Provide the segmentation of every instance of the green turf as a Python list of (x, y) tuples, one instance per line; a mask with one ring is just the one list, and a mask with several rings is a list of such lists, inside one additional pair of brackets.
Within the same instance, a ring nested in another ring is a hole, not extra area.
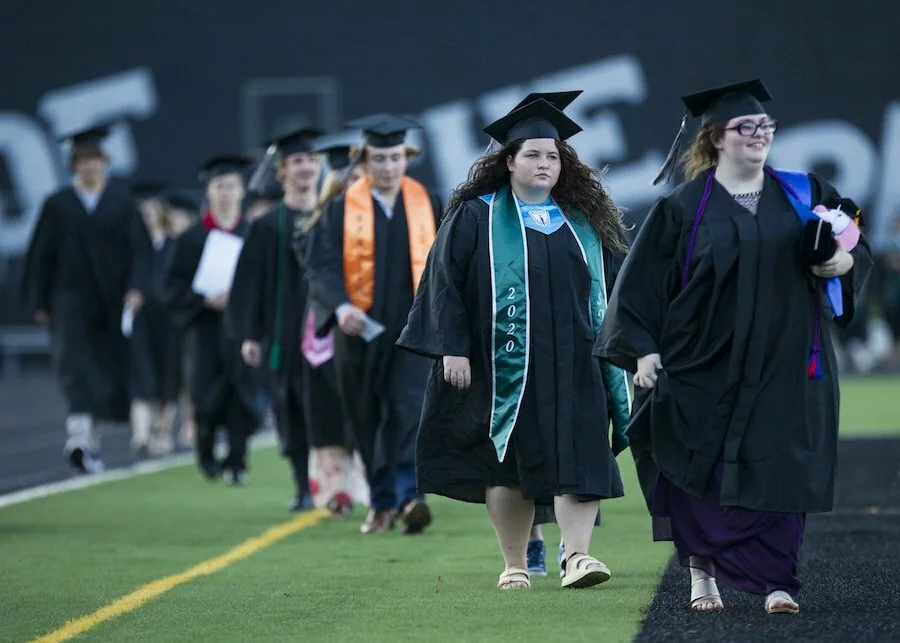
[[(603, 504), (603, 525), (596, 533), (592, 552), (611, 566), (613, 577), (606, 585), (587, 591), (561, 591), (553, 563), (558, 533), (554, 526), (545, 529), (551, 576), (535, 579), (532, 592), (500, 592), (493, 588), (502, 563), (484, 508), (434, 498), (435, 526), (424, 536), (407, 538), (395, 533), (364, 537), (357, 532), (361, 513), (346, 521), (325, 523), (300, 532), (220, 572), (176, 588), (134, 612), (101, 625), (78, 639), (102, 641), (475, 641), (632, 640), (672, 547), (650, 542), (648, 520), (628, 453), (620, 457), (627, 496)], [(290, 487), (286, 465), (270, 450), (254, 453), (250, 486), (239, 490), (204, 482), (191, 466), (0, 509), (0, 641), (23, 641), (54, 630), (69, 620), (89, 613), (152, 580), (188, 569), (291, 517), (283, 509)], [(900, 433), (895, 401), (900, 398), (900, 379), (848, 379), (843, 383), (842, 436)]]
[[(434, 499), (435, 526), (422, 537), (402, 537), (399, 532), (363, 537), (357, 530), (361, 517), (314, 526), (220, 572), (176, 588), (134, 612), (100, 626), (78, 639), (128, 641), (313, 641), (366, 639), (377, 641), (437, 641), (554, 640), (562, 630), (570, 640), (628, 641), (636, 633), (642, 613), (653, 593), (671, 548), (649, 542), (648, 520), (637, 487), (629, 454), (621, 458), (628, 498), (604, 503), (604, 524), (596, 533), (593, 552), (611, 567), (613, 580), (594, 590), (562, 592), (557, 575), (535, 579), (533, 592), (498, 592), (494, 586), (503, 565), (483, 506)], [(204, 483), (192, 466), (41, 500), (0, 510), (0, 616), (2, 640), (19, 641), (51, 631), (69, 619), (80, 617), (154, 579), (187, 569), (290, 517), (283, 509), (289, 487), (285, 464), (271, 450), (255, 453), (251, 484), (242, 490)], [(547, 527), (548, 559), (554, 560), (559, 531)]]
[(900, 377), (868, 377), (864, 378), (844, 378), (841, 383), (841, 422), (840, 429), (842, 437), (858, 437), (900, 434), (900, 381)]

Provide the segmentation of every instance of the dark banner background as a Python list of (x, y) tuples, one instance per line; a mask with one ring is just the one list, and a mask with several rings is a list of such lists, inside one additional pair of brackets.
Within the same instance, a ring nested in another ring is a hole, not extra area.
[(54, 141), (59, 134), (108, 119), (128, 119), (109, 140), (114, 172), (122, 178), (151, 177), (194, 188), (196, 165), (210, 153), (238, 151), (259, 154), (261, 139), (287, 126), (305, 124), (328, 128), (370, 112), (391, 111), (416, 116), (426, 128), (416, 137), (425, 151), (411, 173), (446, 196), (488, 142), (480, 127), (513, 106), (527, 91), (578, 88), (587, 91), (569, 110), (586, 130), (572, 140), (581, 155), (595, 166), (610, 166), (608, 181), (614, 196), (637, 221), (660, 192), (648, 186), (683, 116), (680, 95), (709, 86), (761, 76), (775, 96), (770, 112), (782, 123), (771, 160), (784, 168), (818, 170), (867, 209), (873, 237), (877, 244), (889, 217), (900, 210), (900, 37), (900, 4), (879, 1), (629, 2), (519, 0), (470, 2), (303, 2), (283, 0), (224, 2), (158, 0), (151, 2), (8, 0), (0, 6), (0, 58), (3, 71), (0, 122), (0, 325), (27, 320), (12, 294), (40, 200), (67, 180), (63, 149)]

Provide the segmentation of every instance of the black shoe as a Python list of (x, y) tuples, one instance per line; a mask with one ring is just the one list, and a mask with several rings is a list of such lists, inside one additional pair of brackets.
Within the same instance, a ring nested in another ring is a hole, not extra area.
[(89, 453), (84, 449), (80, 447), (75, 447), (69, 453), (68, 458), (71, 466), (80, 473), (87, 474), (100, 473), (105, 470), (105, 464), (98, 455)]
[(288, 505), (289, 511), (294, 512), (312, 509), (315, 507), (311, 495), (308, 493), (304, 493), (297, 496), (290, 501)]
[(215, 481), (221, 476), (222, 472), (221, 468), (218, 462), (214, 459), (202, 458), (198, 460), (198, 466), (205, 477), (211, 481)]

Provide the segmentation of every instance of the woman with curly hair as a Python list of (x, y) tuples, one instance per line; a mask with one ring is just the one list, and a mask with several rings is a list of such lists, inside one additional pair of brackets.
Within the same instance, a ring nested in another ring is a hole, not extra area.
[[(600, 499), (624, 495), (613, 451), (625, 448), (623, 431), (630, 407), (624, 372), (592, 359), (591, 351), (624, 246), (622, 218), (595, 176), (565, 141), (582, 129), (559, 110), (581, 92), (530, 96), (512, 112), (484, 130), (503, 147), (481, 158), (450, 200), (399, 346), (435, 359), (429, 376), (416, 453), (419, 491), (486, 505), (506, 564), (497, 586), (503, 589), (527, 589), (526, 549), (537, 505), (554, 509), (567, 549), (562, 587), (589, 587), (610, 579), (608, 567), (587, 554)], [(613, 450), (609, 438), (610, 418), (614, 420)]]

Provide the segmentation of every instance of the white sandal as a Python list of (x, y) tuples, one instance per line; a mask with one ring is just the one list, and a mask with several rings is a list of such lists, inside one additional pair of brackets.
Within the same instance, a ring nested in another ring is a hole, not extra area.
[[(724, 604), (719, 593), (714, 576), (695, 580), (691, 584), (691, 599), (690, 608), (695, 611), (720, 611), (724, 609)], [(705, 604), (711, 604), (711, 607), (699, 607)]]
[(799, 604), (786, 592), (782, 590), (777, 590), (767, 595), (765, 602), (765, 609), (768, 614), (778, 613), (797, 614), (799, 611)]
[[(509, 568), (500, 574), (497, 587), (502, 590), (527, 589), (531, 589), (530, 577), (527, 571), (521, 568)], [(522, 583), (526, 587), (518, 587), (512, 586), (517, 583)]]
[(585, 588), (600, 584), (609, 580), (611, 576), (609, 568), (602, 562), (588, 555), (580, 553), (571, 553), (564, 563), (564, 574), (561, 584), (561, 588)]

